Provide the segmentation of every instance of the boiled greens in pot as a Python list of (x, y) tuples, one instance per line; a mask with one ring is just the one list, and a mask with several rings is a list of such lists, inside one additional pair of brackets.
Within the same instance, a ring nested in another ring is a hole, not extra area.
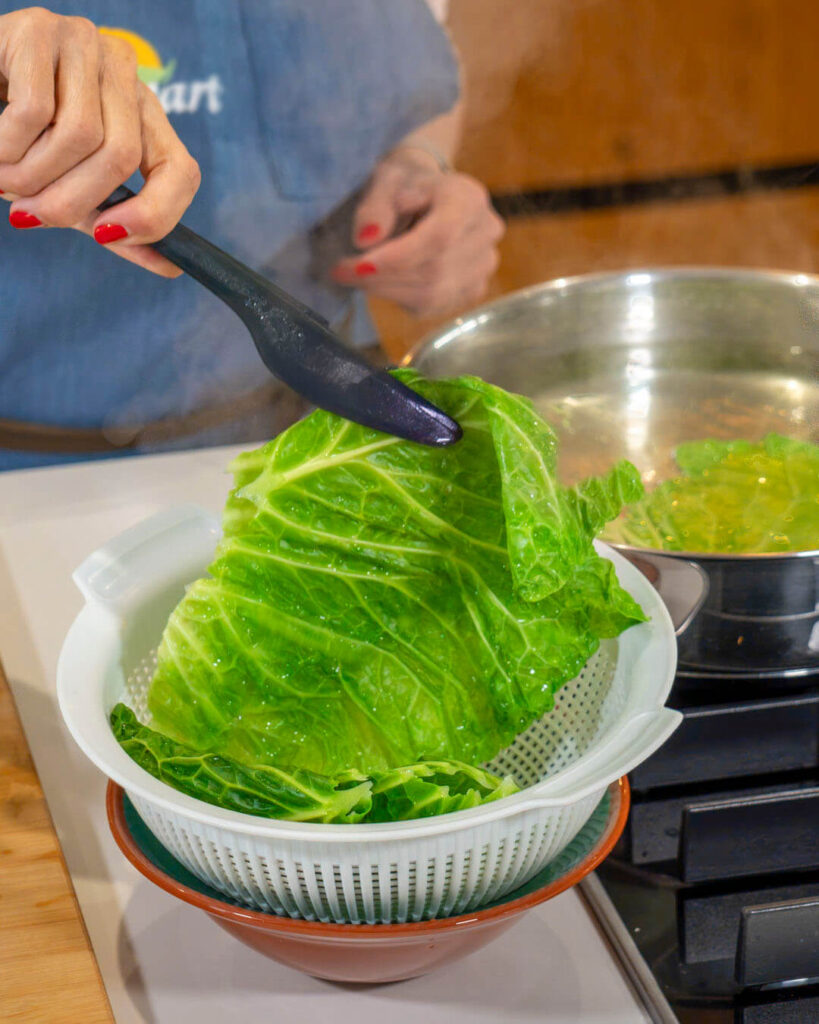
[(819, 546), (819, 445), (771, 433), (760, 442), (705, 440), (682, 443), (674, 453), (682, 475), (662, 483), (606, 528), (606, 539), (635, 546), (665, 550), (731, 554), (751, 554), (818, 550)]
[(555, 692), (577, 674), (605, 637), (614, 637), (645, 616), (591, 544), (601, 527), (643, 491), (633, 466), (623, 461), (605, 475), (566, 489), (556, 479), (556, 437), (527, 400), (471, 377), (433, 382), (403, 369), (403, 380), (460, 422), (464, 438), (452, 448), (428, 449), (355, 424), (323, 411), (315, 412), (266, 445), (234, 460), (235, 483), (224, 513), (224, 535), (207, 576), (192, 584), (166, 624), (148, 702), (153, 721), (149, 729), (118, 708), (113, 719), (117, 736), (143, 767), (172, 785), (212, 802), (274, 817), (343, 822), (395, 820), (460, 809), (513, 792), (515, 784), (478, 769), (553, 706)]

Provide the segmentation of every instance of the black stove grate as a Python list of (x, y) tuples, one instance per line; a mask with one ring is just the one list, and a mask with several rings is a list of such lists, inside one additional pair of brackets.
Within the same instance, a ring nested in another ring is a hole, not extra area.
[[(676, 687), (671, 702), (684, 712), (684, 723), (670, 741), (632, 775), (633, 803), (628, 829), (613, 856), (598, 870), (597, 879), (631, 942), (623, 942), (652, 974), (666, 1009), (655, 1018), (667, 1022), (669, 1009), (682, 1024), (819, 1024), (819, 678), (813, 676), (795, 686), (766, 688), (750, 679), (742, 700), (735, 681), (729, 694), (721, 684), (709, 688), (707, 676)], [(585, 894), (595, 904), (594, 894), (594, 885)]]

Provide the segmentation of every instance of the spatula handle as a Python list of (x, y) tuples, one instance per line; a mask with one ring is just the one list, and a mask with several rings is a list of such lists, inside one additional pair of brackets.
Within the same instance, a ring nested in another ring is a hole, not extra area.
[[(180, 223), (165, 237), (151, 244), (152, 248), (215, 294), (242, 317), (252, 297), (248, 288), (248, 275), (254, 273), (226, 253)], [(259, 278), (265, 290), (274, 296), (282, 311), (296, 318), (306, 318), (327, 327), (327, 321), (267, 280)], [(134, 192), (123, 184), (114, 190), (97, 208), (103, 212), (135, 196)], [(8, 103), (0, 99), (0, 115), (5, 109)]]
[[(460, 426), (441, 410), (386, 372), (374, 368), (358, 353), (347, 349), (329, 328), (327, 321), (261, 276), (180, 223), (152, 247), (199, 282), (232, 308), (248, 326), (258, 351), (268, 369), (304, 397), (320, 407), (385, 432), (436, 447), (452, 444), (463, 435)], [(122, 185), (99, 208), (104, 211), (134, 196), (133, 191)], [(270, 323), (275, 316), (275, 343), (270, 342)]]
[[(182, 224), (150, 246), (205, 287), (238, 314), (248, 328), (261, 358), (269, 370), (311, 403), (359, 423), (422, 444), (438, 447), (454, 444), (463, 435), (460, 427), (451, 417), (387, 372), (371, 366), (361, 355), (347, 348), (318, 314)], [(103, 212), (136, 195), (123, 184), (97, 207)], [(8, 104), (0, 100), (0, 115)]]
[[(150, 244), (152, 248), (215, 294), (241, 316), (253, 298), (253, 290), (248, 288), (249, 279), (255, 278), (268, 294), (273, 293), (280, 308), (297, 318), (307, 318), (326, 327), (327, 321), (312, 310), (255, 273), (225, 252), (182, 224), (178, 224), (168, 235)], [(132, 190), (122, 185), (97, 207), (103, 212), (135, 196)]]

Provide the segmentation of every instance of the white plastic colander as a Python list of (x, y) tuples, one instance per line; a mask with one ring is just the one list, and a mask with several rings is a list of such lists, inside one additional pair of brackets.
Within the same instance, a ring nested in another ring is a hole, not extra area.
[(462, 913), (497, 898), (524, 883), (563, 850), (588, 819), (609, 784), (638, 765), (665, 741), (681, 720), (681, 714), (662, 706), (674, 679), (677, 643), (668, 613), (653, 587), (631, 564), (602, 544), (598, 551), (613, 562), (620, 580), (650, 618), (601, 646), (577, 678), (560, 689), (555, 708), (519, 737), (488, 766), (501, 774), (511, 773), (524, 789), (520, 793), (475, 809), (414, 821), (368, 825), (320, 825), (276, 821), (225, 810), (184, 795), (152, 777), (129, 758), (113, 737), (108, 718), (113, 706), (122, 699), (148, 724), (146, 697), (164, 624), (187, 584), (205, 572), (219, 537), (218, 520), (195, 505), (168, 509), (134, 527), (91, 555), (73, 575), (87, 602), (67, 635), (57, 668), (60, 709), (75, 740), (95, 765), (124, 788), (144, 821), (165, 847), (194, 874), (235, 901), (283, 915), (343, 923), (403, 922)]

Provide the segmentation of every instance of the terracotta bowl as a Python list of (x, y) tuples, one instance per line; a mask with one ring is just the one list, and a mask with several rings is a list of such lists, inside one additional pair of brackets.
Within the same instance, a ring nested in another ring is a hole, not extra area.
[(169, 894), (205, 911), (214, 921), (244, 943), (276, 961), (321, 978), (340, 982), (377, 983), (397, 981), (422, 975), (481, 948), (513, 925), (531, 908), (567, 890), (596, 868), (609, 854), (624, 829), (630, 803), (627, 779), (613, 783), (580, 833), (558, 857), (522, 887), (477, 910), (456, 916), (403, 924), (341, 925), (277, 916), (233, 903), (204, 883), (171, 856), (147, 828), (119, 786), (109, 781), (106, 801), (110, 827), (117, 844), (136, 869)]

